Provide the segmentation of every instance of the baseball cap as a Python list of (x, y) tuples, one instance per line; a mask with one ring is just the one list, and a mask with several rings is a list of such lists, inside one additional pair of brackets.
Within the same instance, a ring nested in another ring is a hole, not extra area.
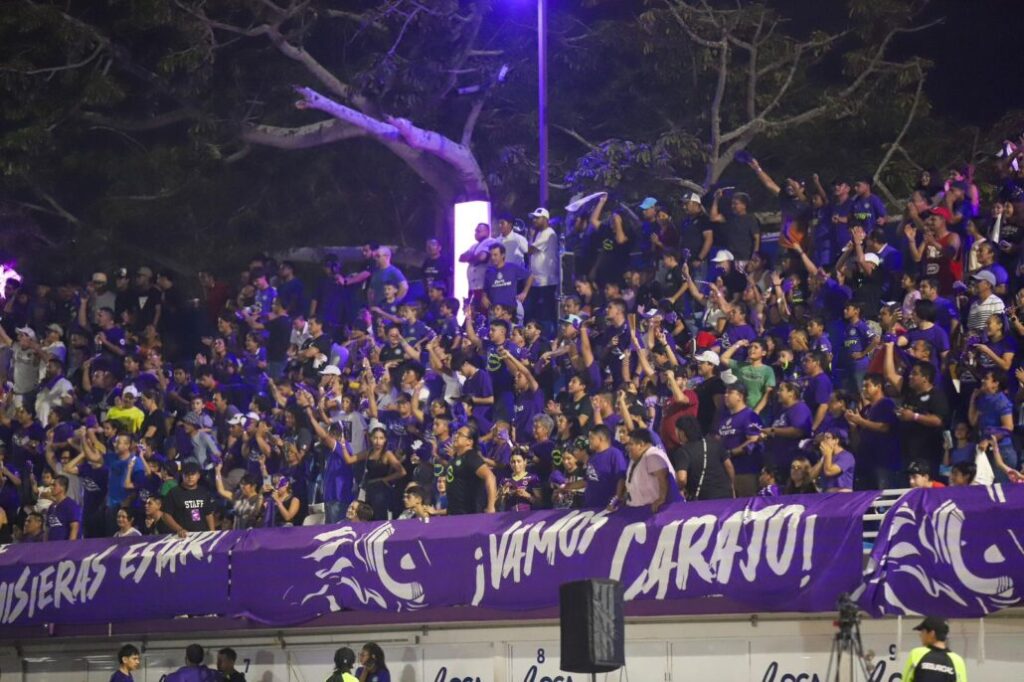
[(136, 274), (139, 275), (144, 275), (149, 277), (153, 277), (153, 272), (148, 266), (142, 266), (137, 269)]
[(643, 210), (653, 208), (658, 205), (658, 200), (653, 197), (647, 197), (639, 204), (639, 208)]
[(879, 256), (875, 253), (868, 253), (864, 255), (864, 260), (877, 266), (881, 264), (881, 260)]
[(995, 275), (991, 272), (987, 270), (982, 270), (972, 275), (972, 279), (978, 281), (984, 281), (988, 283), (994, 287), (996, 284), (996, 280)]
[(702, 199), (701, 195), (695, 192), (691, 192), (683, 195), (681, 202), (685, 204), (691, 202), (702, 203)]
[(128, 269), (123, 267), (119, 268), (115, 271), (115, 277), (118, 279), (128, 278)]
[(909, 465), (907, 469), (907, 475), (924, 475), (931, 476), (931, 469), (929, 463), (923, 460), (916, 460)]
[(102, 283), (104, 284), (108, 282), (107, 275), (103, 272), (94, 272), (91, 277), (91, 281), (95, 283)]
[(262, 418), (259, 412), (251, 411), (245, 414), (245, 419), (249, 421), (260, 421)]
[(232, 426), (239, 425), (243, 425), (245, 422), (245, 415), (239, 413), (232, 416), (231, 418), (227, 420), (227, 424)]
[(913, 628), (916, 632), (925, 630), (934, 632), (938, 635), (943, 636), (947, 635), (949, 631), (949, 626), (948, 621), (943, 618), (936, 616), (926, 616), (923, 621)]
[(182, 463), (181, 471), (183, 475), (196, 474), (201, 473), (201, 468), (197, 462), (193, 460), (189, 460)]
[(745, 395), (747, 393), (745, 384), (739, 383), (738, 377), (733, 373), (731, 369), (726, 369), (721, 373), (720, 377), (722, 381), (728, 389), (734, 389), (741, 392)]
[(719, 263), (729, 261), (734, 261), (735, 259), (734, 255), (729, 251), (724, 249), (719, 251), (711, 261), (715, 263)]
[(928, 210), (927, 213), (928, 216), (935, 216), (939, 217), (948, 222), (948, 221), (952, 220), (952, 215), (949, 209), (944, 206), (937, 206)]
[(23, 334), (34, 340), (37, 338), (35, 332), (31, 327), (25, 326), (26, 327), (16, 328), (16, 334)]
[(574, 314), (570, 314), (560, 319), (560, 324), (569, 324), (577, 328), (582, 324), (582, 320), (579, 316)]
[(59, 324), (55, 323), (51, 323), (45, 328), (49, 331), (57, 332), (58, 335), (63, 336), (64, 332), (63, 328)]
[(550, 213), (547, 209), (542, 207), (539, 207), (529, 214), (531, 218), (536, 218), (540, 217), (545, 218), (550, 218)]
[(340, 368), (335, 365), (328, 365), (319, 373), (322, 375), (340, 376), (341, 372)]
[(720, 357), (716, 352), (710, 350), (706, 350), (694, 356), (694, 360), (699, 363), (701, 362), (711, 364), (714, 366), (718, 366), (721, 362)]
[(137, 398), (140, 394), (137, 388), (133, 384), (125, 387), (122, 391), (122, 397), (129, 397), (129, 396)]

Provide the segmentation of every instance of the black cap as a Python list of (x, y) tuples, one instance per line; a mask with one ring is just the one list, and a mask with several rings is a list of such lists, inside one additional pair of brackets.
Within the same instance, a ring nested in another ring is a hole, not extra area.
[(916, 460), (909, 465), (907, 469), (907, 475), (924, 475), (931, 476), (931, 468), (928, 462), (921, 460)]
[(337, 649), (334, 655), (334, 663), (336, 668), (340, 670), (347, 670), (353, 667), (356, 659), (356, 655), (352, 649), (347, 647), (342, 647)]
[(949, 633), (949, 624), (945, 619), (937, 616), (926, 616), (922, 622), (913, 629), (916, 631), (931, 631), (936, 633), (940, 638), (944, 638)]
[(183, 463), (181, 469), (183, 475), (196, 474), (201, 473), (202, 469), (196, 461), (192, 460), (188, 460)]

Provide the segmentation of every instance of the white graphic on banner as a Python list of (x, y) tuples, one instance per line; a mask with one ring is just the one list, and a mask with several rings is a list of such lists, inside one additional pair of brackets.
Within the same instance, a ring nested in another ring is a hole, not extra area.
[[(332, 584), (345, 586), (363, 605), (373, 604), (382, 609), (397, 611), (418, 610), (427, 606), (422, 583), (414, 580), (402, 581), (393, 574), (386, 561), (388, 549), (387, 541), (396, 531), (389, 521), (362, 535), (349, 527), (342, 527), (314, 536), (320, 545), (311, 553), (302, 558), (318, 562), (331, 562), (326, 567), (316, 571), (316, 576), (326, 581), (318, 591), (304, 595), (300, 603), (323, 597), (332, 611), (342, 610), (343, 606), (331, 592)], [(398, 567), (401, 572), (410, 576), (429, 568), (430, 560), (422, 543), (418, 543), (420, 562), (412, 553), (406, 552), (399, 558)], [(353, 558), (360, 563), (358, 567)]]

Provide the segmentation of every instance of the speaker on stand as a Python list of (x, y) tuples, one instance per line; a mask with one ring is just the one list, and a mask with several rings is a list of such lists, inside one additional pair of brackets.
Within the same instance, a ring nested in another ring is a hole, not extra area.
[(624, 589), (618, 581), (603, 579), (592, 579), (561, 584), (560, 590), (560, 608), (561, 670), (569, 672), (590, 673), (593, 681), (597, 673), (613, 671), (624, 666)]

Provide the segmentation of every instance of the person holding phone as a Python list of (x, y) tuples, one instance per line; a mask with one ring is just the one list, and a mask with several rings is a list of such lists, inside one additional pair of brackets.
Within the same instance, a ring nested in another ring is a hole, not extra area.
[(360, 650), (359, 657), (360, 666), (356, 671), (356, 676), (360, 682), (390, 682), (390, 673), (386, 665), (384, 653), (380, 646), (370, 641)]

